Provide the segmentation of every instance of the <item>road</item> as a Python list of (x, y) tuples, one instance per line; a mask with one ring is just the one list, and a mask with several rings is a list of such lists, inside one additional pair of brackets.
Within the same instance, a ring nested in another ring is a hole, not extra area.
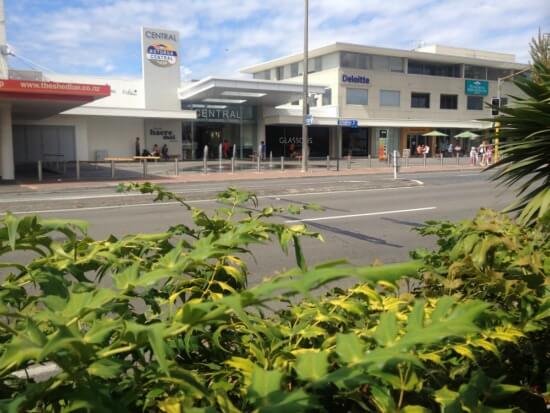
[[(303, 178), (267, 181), (244, 181), (236, 184), (239, 188), (253, 190), (261, 195), (260, 206), (285, 206), (289, 204), (314, 203), (325, 208), (322, 212), (308, 211), (297, 218), (282, 216), (274, 218), (280, 222), (301, 218), (313, 230), (321, 233), (325, 241), (304, 240), (303, 246), (308, 263), (312, 264), (343, 258), (355, 264), (369, 264), (376, 260), (390, 263), (407, 259), (411, 250), (420, 247), (433, 248), (435, 240), (420, 237), (414, 230), (428, 220), (459, 220), (473, 217), (480, 207), (501, 209), (512, 200), (512, 195), (488, 180), (488, 175), (477, 172), (446, 172), (442, 173), (421, 173), (406, 176), (406, 180), (395, 182), (384, 176), (363, 176), (323, 178)], [(172, 203), (164, 204), (151, 204), (149, 197), (118, 195), (111, 189), (83, 189), (51, 194), (2, 196), (0, 211), (10, 210), (28, 213), (38, 211), (45, 216), (82, 219), (90, 222), (90, 235), (96, 238), (140, 232), (159, 232), (176, 223), (191, 224), (189, 214), (181, 207)], [(253, 285), (267, 275), (295, 266), (293, 257), (284, 255), (274, 244), (254, 247), (255, 260), (248, 260), (252, 275), (250, 281)], [(184, 193), (194, 206), (210, 211), (219, 206), (213, 198), (215, 192), (225, 188), (221, 183), (203, 184), (173, 186), (168, 189)]]

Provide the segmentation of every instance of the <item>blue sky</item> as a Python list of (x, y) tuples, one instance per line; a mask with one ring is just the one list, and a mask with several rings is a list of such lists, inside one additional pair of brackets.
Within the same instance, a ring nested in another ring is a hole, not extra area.
[[(199, 78), (209, 75), (239, 76), (239, 68), (300, 51), (303, 40), (303, 2), (299, 0), (168, 0), (162, 1), (140, 0), (4, 0), (9, 44), (14, 48), (17, 54), (57, 73), (66, 73), (131, 77), (140, 76), (140, 29), (142, 25), (180, 30), (182, 73), (188, 78)], [(515, 53), (519, 62), (528, 62), (528, 42), (540, 27), (546, 32), (550, 31), (550, 7), (547, 0), (399, 0), (310, 0), (310, 46), (315, 47), (338, 41), (385, 47), (411, 49), (421, 42)], [(24, 60), (12, 59), (11, 66), (25, 67)]]

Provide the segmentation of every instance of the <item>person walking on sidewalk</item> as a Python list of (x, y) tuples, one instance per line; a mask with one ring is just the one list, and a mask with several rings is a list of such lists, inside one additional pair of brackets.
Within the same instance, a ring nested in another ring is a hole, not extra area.
[(140, 142), (140, 138), (138, 137), (136, 137), (135, 144), (135, 156), (140, 156), (141, 154)]
[(473, 145), (470, 151), (470, 161), (472, 166), (476, 166), (478, 162), (478, 154), (476, 149)]

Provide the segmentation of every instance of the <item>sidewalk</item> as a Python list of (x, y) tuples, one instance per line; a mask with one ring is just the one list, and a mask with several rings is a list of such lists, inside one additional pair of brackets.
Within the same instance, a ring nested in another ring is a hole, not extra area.
[[(190, 173), (181, 173), (177, 176), (173, 175), (160, 177), (150, 176), (146, 178), (114, 179), (97, 180), (89, 181), (83, 180), (79, 181), (71, 180), (64, 181), (60, 179), (54, 182), (30, 183), (19, 183), (8, 185), (0, 185), (0, 195), (7, 194), (37, 193), (43, 191), (47, 192), (51, 191), (90, 188), (115, 188), (119, 183), (136, 182), (152, 182), (165, 185), (182, 183), (219, 182), (230, 182), (256, 180), (283, 179), (310, 177), (324, 177), (366, 175), (378, 175), (393, 176), (393, 169), (388, 167), (378, 167), (374, 168), (364, 167), (355, 167), (349, 170), (344, 164), (339, 171), (320, 168), (311, 169), (307, 172), (302, 172), (298, 169), (287, 169), (283, 172), (279, 169), (270, 169), (259, 172), (252, 170), (239, 171), (234, 173), (224, 171), (218, 172), (212, 172), (207, 174), (194, 172)], [(425, 167), (420, 165), (401, 167), (397, 177), (402, 177), (412, 173), (425, 172), (464, 172), (483, 171), (479, 166), (461, 165), (446, 165), (442, 167), (438, 165), (429, 165)]]

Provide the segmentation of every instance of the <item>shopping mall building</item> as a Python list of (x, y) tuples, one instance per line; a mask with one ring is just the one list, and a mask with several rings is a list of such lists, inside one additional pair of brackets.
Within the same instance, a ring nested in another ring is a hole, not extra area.
[[(299, 153), (302, 142), (302, 56), (298, 54), (247, 67), (241, 71), (249, 77), (236, 79), (211, 77), (191, 82), (181, 82), (179, 33), (169, 30), (149, 28), (141, 29), (142, 76), (134, 79), (116, 79), (43, 73), (32, 71), (9, 70), (5, 64), (9, 51), (0, 27), (0, 174), (3, 181), (13, 180), (17, 170), (41, 160), (96, 161), (111, 157), (132, 157), (135, 153), (136, 136), (140, 138), (141, 149), (151, 149), (154, 144), (168, 146), (170, 156), (184, 160), (201, 159), (205, 145), (209, 145), (211, 156), (217, 156), (217, 147), (224, 140), (237, 147), (237, 156), (244, 159), (252, 155), (260, 142), (265, 141), (268, 154), (291, 157), (292, 152)], [(352, 155), (357, 156), (378, 156), (381, 151), (410, 149), (426, 141), (436, 152), (453, 141), (453, 136), (464, 130), (482, 130), (491, 126), (490, 122), (478, 120), (491, 117), (486, 104), (497, 92), (497, 79), (525, 69), (525, 65), (516, 63), (513, 55), (439, 46), (426, 47), (410, 51), (337, 43), (310, 51), (309, 67), (310, 97), (309, 141), (311, 157)], [(502, 81), (502, 96), (520, 94), (514, 84)], [(421, 135), (436, 129), (450, 136), (429, 140)]]

